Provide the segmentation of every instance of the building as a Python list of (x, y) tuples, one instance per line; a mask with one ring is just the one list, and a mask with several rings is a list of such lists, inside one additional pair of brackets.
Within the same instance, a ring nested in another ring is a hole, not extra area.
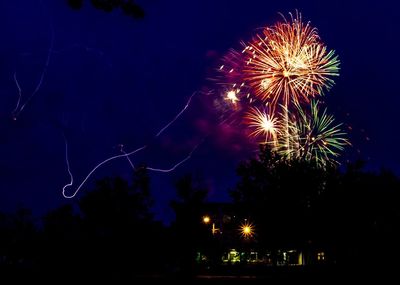
[(267, 231), (261, 231), (262, 225), (258, 224), (257, 221), (250, 216), (242, 213), (235, 208), (233, 204), (223, 203), (209, 203), (204, 205), (204, 209), (198, 218), (198, 222), (202, 224), (202, 231), (209, 233), (201, 236), (207, 236), (206, 241), (197, 249), (196, 262), (199, 268), (206, 269), (230, 267), (253, 269), (257, 268), (274, 267), (300, 267), (309, 265), (326, 264), (334, 261), (328, 259), (327, 251), (319, 246), (315, 246), (312, 241), (303, 242), (299, 241), (291, 242), (277, 246), (268, 243), (268, 239), (263, 236), (258, 231), (265, 233)]

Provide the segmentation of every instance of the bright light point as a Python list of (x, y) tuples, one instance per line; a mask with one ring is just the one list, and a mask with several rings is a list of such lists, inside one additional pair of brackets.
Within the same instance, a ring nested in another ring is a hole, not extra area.
[(210, 221), (210, 217), (208, 216), (204, 216), (203, 219), (203, 223), (208, 224)]
[(290, 76), (290, 72), (286, 70), (283, 71), (283, 76), (285, 77), (289, 77)]
[(234, 105), (238, 100), (239, 102), (239, 100), (236, 95), (236, 92), (232, 90), (228, 92), (227, 91), (227, 95), (226, 99), (231, 101)]
[(240, 230), (240, 233), (243, 238), (250, 238), (254, 236), (254, 227), (251, 223), (245, 222), (243, 223), (242, 223), (239, 230)]
[(270, 83), (270, 79), (263, 79), (261, 82), (261, 88), (265, 90), (269, 87)]
[(263, 118), (262, 121), (261, 125), (263, 129), (267, 132), (270, 132), (274, 127), (274, 125), (272, 121), (268, 118)]
[(264, 138), (264, 142), (275, 142), (280, 132), (280, 127), (278, 119), (271, 114), (267, 114), (265, 110), (262, 111), (257, 108), (253, 108), (247, 113), (246, 117), (247, 121), (247, 125), (253, 129), (250, 136), (254, 137), (263, 136)]

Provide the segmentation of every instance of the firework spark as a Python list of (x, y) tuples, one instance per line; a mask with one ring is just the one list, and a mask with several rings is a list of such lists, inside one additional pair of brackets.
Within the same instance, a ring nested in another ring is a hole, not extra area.
[(339, 66), (339, 62), (338, 58), (333, 51), (328, 51), (327, 47), (322, 43), (316, 29), (311, 27), (310, 23), (304, 24), (300, 13), (296, 13), (295, 17), (291, 14), (291, 21), (285, 19), (271, 27), (263, 28), (263, 34), (257, 36), (243, 49), (244, 60), (246, 64), (243, 70), (245, 82), (252, 88), (255, 96), (265, 102), (270, 102), (273, 107), (279, 105), (287, 106), (292, 101), (296, 102), (303, 101), (308, 102), (309, 99), (322, 94), (324, 89), (328, 89), (335, 83), (331, 77), (338, 76)]
[[(234, 117), (240, 117), (250, 131), (249, 138), (261, 138), (263, 144), (267, 143), (271, 144), (273, 150), (281, 154), (288, 160), (298, 158), (316, 161), (318, 165), (322, 166), (333, 161), (348, 142), (340, 128), (340, 124), (334, 125), (334, 118), (324, 112), (319, 111), (318, 103), (312, 101), (335, 84), (333, 78), (339, 75), (339, 60), (334, 51), (330, 51), (322, 42), (316, 28), (312, 27), (309, 22), (304, 24), (300, 13), (296, 12), (287, 19), (265, 28), (248, 43), (242, 43), (244, 47), (241, 53), (232, 49), (222, 59), (222, 65), (217, 69), (218, 75), (217, 80), (223, 88), (221, 94), (226, 94), (225, 99), (232, 103), (233, 108), (227, 109)], [(302, 105), (311, 107), (303, 109)], [(264, 110), (268, 105), (268, 113)]]
[(232, 104), (236, 104), (237, 100), (238, 102), (239, 100), (237, 97), (237, 93), (240, 91), (238, 90), (231, 90), (227, 92), (226, 97), (225, 99), (231, 101)]
[(252, 107), (249, 112), (245, 116), (245, 122), (249, 127), (249, 128), (253, 129), (249, 136), (254, 137), (258, 137), (262, 136), (264, 139), (264, 143), (271, 143), (276, 144), (278, 136), (281, 132), (281, 127), (279, 123), (279, 119), (271, 113), (267, 113), (266, 110), (262, 111), (255, 107)]
[(283, 154), (289, 157), (312, 162), (319, 167), (325, 167), (329, 165), (337, 164), (336, 158), (339, 156), (339, 151), (343, 151), (345, 146), (350, 144), (346, 137), (346, 133), (341, 129), (342, 123), (336, 124), (333, 116), (328, 114), (326, 107), (322, 112), (319, 107), (320, 102), (312, 100), (309, 106), (309, 111), (297, 103), (293, 103), (296, 107), (296, 112), (292, 112), (290, 122), (289, 120), (290, 146), (289, 150), (284, 148)]

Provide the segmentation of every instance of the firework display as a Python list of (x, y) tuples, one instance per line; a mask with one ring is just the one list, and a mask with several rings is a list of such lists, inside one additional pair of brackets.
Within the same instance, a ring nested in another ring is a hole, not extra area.
[(304, 101), (308, 103), (309, 99), (322, 94), (324, 88), (329, 89), (334, 83), (331, 77), (338, 76), (339, 64), (339, 60), (333, 51), (328, 51), (321, 41), (317, 33), (316, 29), (311, 27), (310, 23), (304, 24), (299, 13), (296, 13), (296, 17), (291, 16), (291, 21), (285, 20), (271, 27), (263, 28), (263, 35), (257, 35), (243, 50), (245, 65), (243, 70), (244, 78), (249, 86), (254, 90), (254, 94), (263, 101), (270, 101), (273, 106), (280, 104), (287, 106), (291, 101), (295, 102)]
[(333, 116), (327, 113), (327, 108), (321, 111), (319, 102), (312, 100), (309, 106), (303, 107), (296, 103), (294, 104), (297, 109), (290, 113), (292, 118), (289, 121), (289, 148), (285, 147), (284, 143), (278, 144), (282, 146), (280, 154), (284, 157), (290, 157), (302, 160), (310, 161), (319, 167), (324, 167), (330, 164), (337, 164), (336, 158), (339, 156), (340, 151), (344, 150), (345, 145), (349, 144), (346, 134), (341, 128), (342, 124), (336, 124)]
[(262, 33), (256, 35), (247, 43), (242, 43), (243, 47), (242, 51), (231, 50), (223, 59), (217, 71), (218, 90), (217, 95), (223, 103), (230, 117), (236, 118), (244, 126), (249, 138), (259, 144), (268, 144), (280, 157), (288, 160), (299, 159), (310, 161), (319, 167), (335, 164), (340, 153), (349, 142), (340, 124), (336, 124), (333, 116), (328, 114), (326, 108), (321, 109), (322, 102), (315, 100), (334, 85), (333, 78), (339, 75), (339, 59), (333, 50), (328, 50), (321, 40), (316, 28), (312, 27), (310, 23), (303, 23), (301, 13), (297, 12), (288, 19), (284, 17), (282, 21), (262, 29)]
[(268, 113), (265, 111), (260, 111), (257, 107), (252, 107), (245, 117), (247, 121), (246, 123), (252, 131), (249, 135), (257, 138), (260, 136), (265, 138), (264, 142), (269, 144), (276, 145), (278, 141), (278, 135), (280, 135), (281, 127), (279, 123), (279, 119), (272, 114)]
[[(337, 164), (337, 158), (348, 142), (340, 124), (336, 124), (332, 115), (327, 114), (326, 109), (320, 111), (321, 103), (313, 99), (324, 94), (324, 90), (329, 90), (334, 84), (333, 78), (339, 75), (339, 60), (334, 51), (329, 51), (322, 42), (315, 28), (302, 22), (301, 14), (296, 12), (295, 17), (290, 13), (290, 21), (283, 17), (283, 21), (265, 28), (248, 43), (242, 43), (243, 47), (242, 52), (232, 49), (222, 58), (222, 62), (217, 69), (217, 75), (213, 79), (216, 83), (214, 106), (222, 114), (221, 121), (238, 127), (242, 126), (250, 141), (259, 144), (267, 145), (278, 155), (279, 159), (292, 160), (306, 160), (320, 167)], [(136, 169), (129, 156), (147, 148), (147, 144), (127, 153), (120, 144), (120, 154), (109, 157), (96, 165), (73, 192), (67, 193), (74, 181), (68, 158), (68, 145), (65, 139), (66, 161), (70, 182), (63, 187), (62, 193), (65, 198), (73, 198), (97, 169), (110, 161), (121, 158), (126, 158), (133, 169)], [(204, 140), (201, 140), (185, 158), (167, 169), (148, 167), (146, 170), (165, 173), (173, 171), (190, 158), (192, 154)], [(177, 120), (187, 109), (195, 93), (193, 93), (186, 105), (178, 114), (155, 135), (156, 139)], [(250, 237), (253, 233), (251, 224), (242, 224), (242, 237)], [(21, 91), (16, 76), (14, 76), (17, 87)], [(24, 105), (18, 110), (18, 104), (15, 112), (23, 111)]]

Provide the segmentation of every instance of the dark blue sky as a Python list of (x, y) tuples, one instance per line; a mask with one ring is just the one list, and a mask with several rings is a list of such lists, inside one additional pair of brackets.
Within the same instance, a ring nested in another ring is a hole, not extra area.
[[(239, 41), (250, 39), (256, 28), (272, 24), (280, 18), (278, 12), (286, 13), (297, 10), (319, 30), (322, 39), (330, 49), (335, 49), (341, 60), (341, 74), (335, 85), (325, 98), (329, 110), (341, 121), (352, 126), (352, 151), (369, 160), (371, 168), (387, 167), (400, 174), (400, 154), (397, 149), (400, 144), (398, 110), (400, 100), (398, 88), (399, 46), (399, 22), (396, 14), (400, 7), (395, 1), (384, 0), (371, 3), (364, 1), (219, 1), (213, 0), (191, 1), (138, 1), (146, 13), (144, 20), (135, 20), (117, 11), (107, 13), (96, 10), (88, 3), (79, 11), (70, 10), (65, 1), (14, 0), (0, 2), (0, 209), (11, 210), (18, 206), (31, 207), (38, 214), (66, 202), (61, 194), (62, 186), (69, 181), (65, 163), (63, 131), (67, 136), (70, 147), (70, 162), (75, 181), (80, 182), (98, 162), (118, 152), (117, 145), (123, 143), (128, 151), (152, 141), (151, 147), (131, 159), (136, 163), (144, 162), (153, 167), (169, 167), (186, 156), (193, 146), (203, 138), (206, 129), (212, 131), (212, 113), (202, 108), (202, 98), (196, 95), (183, 117), (157, 140), (153, 139), (154, 134), (181, 110), (192, 93), (211, 84), (206, 80), (209, 71), (217, 64), (217, 59), (230, 48), (239, 46)], [(166, 201), (174, 196), (173, 181), (184, 173), (193, 172), (211, 188), (210, 198), (217, 200), (227, 198), (227, 189), (235, 185), (235, 169), (239, 161), (248, 155), (248, 151), (240, 146), (238, 139), (213, 131), (188, 161), (171, 174), (151, 173), (158, 215), (170, 215)], [(54, 40), (48, 68), (41, 87), (15, 121), (10, 118), (18, 98), (18, 92), (13, 77), (15, 72), (22, 89), (22, 104), (30, 96), (41, 76), (53, 35)], [(97, 178), (115, 175), (129, 175), (129, 163), (123, 159), (106, 165), (92, 177), (88, 185)]]

